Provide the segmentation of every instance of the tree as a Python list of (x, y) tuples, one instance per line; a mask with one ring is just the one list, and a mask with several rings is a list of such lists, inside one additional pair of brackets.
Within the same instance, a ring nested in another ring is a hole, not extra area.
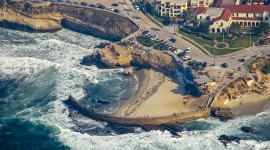
[(201, 22), (198, 28), (199, 31), (202, 32), (203, 32), (207, 33), (208, 31), (208, 23), (203, 23)]
[(255, 34), (258, 35), (262, 35), (262, 34), (267, 32), (269, 29), (269, 24), (268, 23), (264, 23), (262, 22), (259, 27), (255, 27), (254, 30)]
[(186, 10), (184, 10), (182, 14), (182, 17), (186, 19), (186, 20), (190, 20), (192, 17), (192, 13), (190, 9)]
[(230, 27), (229, 30), (229, 32), (233, 34), (237, 34), (240, 28), (241, 28), (239, 23), (233, 22)]
[(197, 19), (194, 19), (189, 22), (193, 24), (193, 28), (197, 28), (199, 23)]

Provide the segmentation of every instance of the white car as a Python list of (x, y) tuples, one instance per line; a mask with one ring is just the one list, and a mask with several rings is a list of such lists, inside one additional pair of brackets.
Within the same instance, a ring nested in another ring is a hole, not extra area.
[(184, 51), (189, 52), (192, 50), (192, 47), (189, 47)]
[(190, 56), (184, 55), (182, 58), (183, 60), (187, 60), (191, 58)]
[(107, 10), (112, 11), (114, 11), (114, 9), (110, 7), (108, 8), (107, 9)]
[(173, 51), (175, 54), (178, 54), (182, 52), (181, 50), (177, 49)]
[(139, 10), (139, 7), (136, 5), (134, 8), (137, 10)]

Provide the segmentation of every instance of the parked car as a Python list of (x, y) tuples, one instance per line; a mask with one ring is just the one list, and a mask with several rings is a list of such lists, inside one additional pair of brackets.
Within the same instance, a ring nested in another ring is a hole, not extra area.
[(112, 11), (114, 11), (114, 9), (110, 7), (108, 7), (107, 10)]
[(111, 6), (117, 7), (118, 5), (119, 4), (113, 3)]
[(116, 13), (120, 13), (120, 10), (116, 9), (113, 11)]
[(192, 47), (188, 47), (185, 51), (186, 52), (190, 52), (192, 49)]
[(186, 55), (182, 56), (184, 57), (180, 57), (184, 60), (187, 60), (191, 58), (190, 56)]
[(81, 5), (83, 6), (87, 6), (89, 5), (85, 2), (81, 2)]
[(105, 6), (101, 4), (97, 4), (97, 8), (103, 9), (107, 9), (106, 8)]
[(175, 54), (178, 54), (182, 52), (180, 49), (177, 49), (173, 51)]
[(176, 42), (176, 39), (175, 38), (171, 38), (168, 40), (174, 43)]
[(138, 7), (137, 5), (133, 7), (137, 10), (139, 10), (139, 6)]
[(149, 31), (147, 30), (146, 30), (141, 33), (145, 35), (149, 33)]
[(98, 7), (94, 4), (89, 4), (89, 7)]
[(220, 65), (223, 67), (226, 68), (228, 67), (228, 64), (226, 63), (224, 63)]
[(203, 62), (201, 66), (203, 67), (207, 67), (207, 62)]

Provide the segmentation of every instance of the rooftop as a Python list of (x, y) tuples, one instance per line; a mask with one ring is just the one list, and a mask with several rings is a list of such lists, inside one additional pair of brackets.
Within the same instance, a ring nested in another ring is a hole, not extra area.
[(227, 8), (231, 10), (231, 12), (242, 13), (261, 13), (266, 12), (264, 11), (270, 12), (270, 6), (266, 5), (222, 5), (219, 7), (223, 8)]
[(197, 83), (200, 84), (204, 84), (210, 82), (212, 82), (212, 80), (208, 77), (206, 75), (202, 75), (202, 76), (199, 77), (201, 78), (195, 79), (196, 84)]

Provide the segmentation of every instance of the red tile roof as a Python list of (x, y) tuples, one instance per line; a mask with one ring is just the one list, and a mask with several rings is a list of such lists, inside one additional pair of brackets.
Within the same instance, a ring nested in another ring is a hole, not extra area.
[(207, 8), (205, 7), (197, 7), (193, 9), (193, 13), (194, 12), (198, 15), (199, 14), (203, 14), (201, 13), (205, 14), (207, 10)]
[(266, 5), (222, 5), (219, 7), (223, 8), (227, 8), (231, 10), (231, 12), (242, 13), (264, 13), (262, 12), (266, 11), (270, 12), (270, 6)]
[(213, 22), (220, 20), (229, 21), (230, 17), (232, 12), (228, 9), (224, 9), (221, 15), (222, 16), (220, 16), (216, 18), (215, 18)]
[(256, 18), (242, 17), (232, 17), (233, 20), (251, 20), (258, 21), (262, 21), (262, 18)]

